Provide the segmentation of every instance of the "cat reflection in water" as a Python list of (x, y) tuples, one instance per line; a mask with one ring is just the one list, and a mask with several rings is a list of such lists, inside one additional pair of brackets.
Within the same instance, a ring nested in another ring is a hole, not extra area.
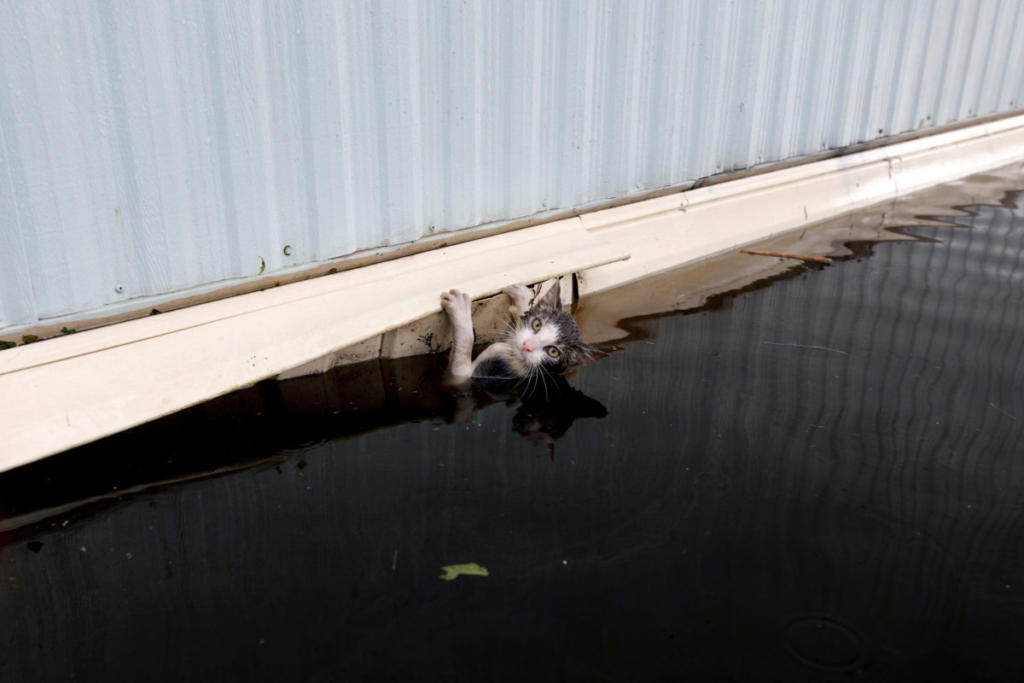
[(514, 302), (509, 308), (512, 320), (503, 339), (488, 346), (473, 360), (472, 355), (474, 336), (471, 314), (471, 299), (464, 293), (454, 289), (441, 295), (442, 306), (450, 318), (453, 338), (447, 375), (449, 383), (472, 391), (457, 397), (454, 422), (468, 422), (473, 409), (495, 402), (520, 403), (512, 423), (515, 431), (528, 440), (547, 449), (553, 458), (555, 440), (561, 437), (578, 417), (604, 417), (607, 412), (601, 403), (572, 388), (562, 375), (585, 362), (606, 355), (582, 340), (575, 320), (561, 308), (559, 283), (556, 279), (553, 287), (534, 301), (532, 291), (519, 283), (503, 290)]

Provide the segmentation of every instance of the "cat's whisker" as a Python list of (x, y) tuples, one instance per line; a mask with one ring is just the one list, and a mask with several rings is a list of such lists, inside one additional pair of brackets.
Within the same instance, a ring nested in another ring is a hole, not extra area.
[(497, 327), (486, 330), (486, 336), (490, 338), (501, 339), (508, 339), (514, 336), (518, 329), (518, 328), (512, 321), (506, 321), (503, 327)]
[(530, 368), (527, 378), (527, 391), (525, 395), (526, 398), (531, 398), (536, 389), (537, 385), (537, 377), (536, 368)]
[(544, 387), (545, 392), (545, 397), (547, 393), (546, 388), (545, 374), (541, 366), (535, 366), (530, 369), (531, 390), (529, 396), (526, 398), (531, 398), (538, 388)]
[(543, 383), (545, 394), (545, 400), (548, 401), (551, 399), (548, 393), (547, 384), (547, 378), (549, 374), (544, 368), (540, 368), (541, 370), (541, 378)]
[(532, 397), (543, 380), (541, 370), (539, 366), (535, 366), (530, 369), (529, 376), (529, 393), (527, 397), (528, 398)]
[(549, 375), (552, 380), (554, 387), (557, 391), (559, 396), (561, 395), (561, 388), (555, 377), (550, 375), (550, 372)]
[(529, 374), (517, 384), (516, 389), (518, 390), (521, 400), (528, 400), (530, 393), (531, 378)]
[(500, 327), (510, 331), (515, 330), (517, 326), (515, 321), (508, 319), (503, 319), (501, 323)]

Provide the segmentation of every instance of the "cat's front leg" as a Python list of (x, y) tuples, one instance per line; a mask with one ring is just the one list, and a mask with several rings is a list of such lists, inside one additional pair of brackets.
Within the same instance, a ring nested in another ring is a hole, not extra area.
[(452, 379), (456, 381), (464, 381), (471, 378), (473, 369), (472, 358), (472, 352), (474, 337), (472, 318), (471, 300), (466, 293), (453, 289), (441, 294), (441, 304), (448, 316), (452, 327), (452, 341), (448, 371)]
[(512, 299), (513, 305), (509, 307), (509, 312), (513, 319), (517, 319), (523, 315), (529, 308), (533, 297), (533, 293), (529, 288), (522, 284), (514, 284), (504, 288), (502, 291)]

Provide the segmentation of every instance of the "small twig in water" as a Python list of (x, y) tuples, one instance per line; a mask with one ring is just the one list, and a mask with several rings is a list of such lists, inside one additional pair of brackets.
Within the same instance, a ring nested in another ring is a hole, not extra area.
[(827, 257), (813, 256), (770, 251), (747, 249), (743, 249), (739, 251), (746, 254), (768, 256), (812, 261), (826, 263), (831, 263), (832, 259)]
[(391, 569), (394, 572), (396, 569), (397, 563), (398, 551), (396, 548), (393, 553)]
[(1014, 421), (1017, 421), (1017, 418), (1012, 415), (998, 406), (992, 402), (989, 402), (989, 406)]
[(761, 343), (769, 345), (783, 346), (825, 351), (837, 353), (843, 355), (850, 355), (847, 351), (820, 346), (791, 343), (786, 343), (770, 341), (764, 341)]

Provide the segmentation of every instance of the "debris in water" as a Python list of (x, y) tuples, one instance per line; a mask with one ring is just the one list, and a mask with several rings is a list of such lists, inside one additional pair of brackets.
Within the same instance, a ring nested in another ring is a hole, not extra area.
[(474, 562), (461, 564), (444, 566), (440, 569), (444, 572), (439, 578), (443, 580), (451, 581), (461, 575), (472, 576), (489, 576), (488, 569)]
[(826, 263), (831, 263), (832, 259), (827, 257), (813, 256), (771, 251), (747, 249), (741, 249), (740, 253), (755, 255), (770, 256), (793, 259), (805, 260)]
[(989, 402), (989, 406), (1005, 416), (1009, 418), (1014, 421), (1018, 420), (1012, 415), (992, 402)]
[(837, 353), (843, 355), (850, 355), (847, 351), (820, 346), (778, 342), (770, 341), (764, 341), (762, 343), (768, 345), (783, 346), (825, 351)]

